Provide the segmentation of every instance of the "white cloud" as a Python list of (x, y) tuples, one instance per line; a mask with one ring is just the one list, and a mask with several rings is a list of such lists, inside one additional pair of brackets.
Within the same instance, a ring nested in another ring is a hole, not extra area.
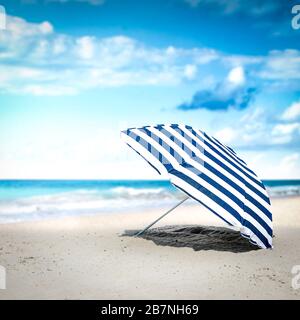
[(184, 71), (184, 75), (187, 79), (191, 79), (190, 80), (195, 78), (197, 71), (197, 66), (189, 64), (185, 66)]
[(299, 171), (299, 166), (300, 154), (298, 153), (293, 153), (288, 155), (287, 155), (282, 158), (281, 159), (278, 165), (272, 168), (274, 171), (273, 175), (275, 175), (275, 179), (277, 177), (288, 179), (292, 179), (299, 178), (300, 170)]
[(67, 50), (66, 40), (65, 36), (57, 36), (54, 40), (52, 50), (54, 55), (58, 55), (61, 54)]
[(245, 113), (241, 119), (241, 121), (246, 127), (250, 122), (251, 126), (253, 124), (257, 124), (259, 121), (264, 115), (264, 109), (260, 107), (256, 107), (255, 109)]
[[(51, 34), (54, 30), (52, 24), (47, 21), (45, 21), (41, 23), (32, 23), (28, 22), (22, 18), (19, 17), (7, 16), (7, 22), (6, 27), (9, 32), (8, 36), (13, 36), (13, 38), (18, 38), (31, 37), (35, 36)], [(2, 32), (1, 34), (2, 38), (4, 36), (6, 32)]]
[(266, 179), (300, 179), (300, 168), (299, 164), (300, 156), (299, 152), (284, 153), (283, 155), (279, 150), (279, 152), (267, 150), (263, 150), (265, 151), (257, 153), (255, 152), (246, 152), (241, 155), (243, 159), (246, 159), (247, 164), (258, 174), (259, 178)]
[(267, 14), (275, 11), (281, 8), (282, 3), (281, 0), (266, 1), (256, 0), (242, 0), (244, 1), (238, 0), (183, 0), (187, 3), (193, 8), (196, 8), (202, 6), (209, 6), (214, 9), (214, 11), (221, 9), (222, 13), (227, 15), (232, 14), (237, 12), (241, 12), (248, 15), (259, 16)]
[(57, 86), (59, 87), (54, 86), (50, 86), (32, 85), (27, 85), (29, 86), (24, 86), (23, 90), (22, 88), (22, 93), (34, 95), (39, 96), (45, 96), (43, 95), (52, 96), (71, 95), (72, 95), (76, 94), (76, 90), (71, 87)]
[(244, 84), (246, 79), (245, 80), (245, 75), (243, 67), (239, 66), (232, 69), (229, 73), (227, 77), (227, 80), (231, 83), (235, 85), (242, 85)]
[(298, 137), (300, 133), (300, 123), (295, 123), (283, 124), (279, 123), (274, 126), (271, 132), (272, 136), (270, 140), (271, 144), (285, 144), (289, 143), (293, 141), (294, 136)]
[[(18, 17), (7, 16), (7, 29), (0, 33), (0, 92), (36, 94), (75, 94), (86, 90), (100, 87), (134, 85), (178, 85), (186, 81), (194, 81), (206, 87), (200, 82), (204, 79), (214, 79), (217, 64), (218, 71), (229, 72), (223, 94), (245, 84), (246, 80), (251, 84), (251, 79), (245, 78), (246, 70), (250, 78), (255, 73), (247, 68), (254, 68), (257, 75), (262, 79), (281, 81), (280, 76), (295, 83), (295, 77), (300, 74), (300, 54), (297, 50), (273, 51), (268, 57), (260, 57), (227, 55), (210, 48), (178, 48), (171, 45), (164, 48), (149, 47), (132, 38), (120, 35), (104, 38), (89, 35), (78, 37), (55, 32), (54, 28), (50, 22), (32, 23)], [(25, 76), (24, 69), (32, 70), (32, 76)], [(212, 68), (201, 68), (206, 64), (212, 64)]]
[(265, 57), (265, 62), (263, 67), (261, 71), (259, 72), (259, 76), (265, 79), (272, 80), (300, 80), (300, 51), (292, 49), (287, 49), (282, 51), (276, 50), (271, 51), (266, 59)]
[(87, 3), (93, 5), (101, 5), (105, 3), (105, 0), (44, 0), (44, 2), (49, 3), (54, 2), (65, 3), (72, 2), (76, 2)]
[(300, 158), (300, 154), (298, 153), (293, 153), (293, 154), (286, 156), (281, 160), (280, 165), (284, 166), (285, 167), (293, 168), (298, 162)]
[[(200, 65), (209, 63), (219, 59), (222, 57), (221, 53), (217, 52), (215, 49), (207, 48), (201, 48), (201, 50), (200, 50), (196, 48), (190, 50), (193, 52), (195, 60), (195, 63)], [(181, 50), (182, 52), (184, 51), (182, 50)]]
[(260, 107), (257, 107), (253, 110), (249, 109), (239, 120), (232, 123), (231, 127), (226, 126), (225, 128), (222, 128), (216, 132), (216, 136), (221, 140), (233, 147), (238, 148), (258, 149), (265, 148), (272, 148), (270, 147), (281, 145), (280, 147), (295, 146), (298, 142), (300, 138), (300, 122), (284, 123), (282, 121), (275, 119), (270, 119), (266, 110)]
[[(164, 48), (149, 47), (131, 38), (121, 35), (103, 38), (88, 35), (79, 37), (56, 33), (52, 25), (46, 21), (39, 23), (31, 23), (21, 18), (8, 16), (8, 29), (0, 33), (0, 45), (2, 49), (0, 56), (0, 91), (13, 93), (41, 95), (52, 95), (75, 94), (88, 89), (100, 87), (132, 85), (177, 85), (183, 81), (195, 79), (199, 65), (211, 62), (219, 57), (219, 53), (212, 49), (200, 48), (184, 49), (171, 46)], [(24, 75), (24, 69), (31, 70), (31, 74)]]
[(94, 40), (93, 38), (88, 36), (84, 36), (76, 40), (76, 42), (78, 46), (78, 54), (80, 58), (85, 59), (92, 59), (94, 55)]
[(221, 141), (221, 142), (226, 144), (230, 143), (236, 138), (237, 134), (237, 132), (233, 129), (229, 127), (227, 127), (220, 130), (215, 133), (215, 137)]
[(291, 134), (295, 131), (300, 129), (300, 123), (292, 123), (288, 124), (278, 124), (273, 128), (272, 133), (274, 135), (284, 135)]
[(299, 117), (300, 115), (300, 100), (299, 102), (295, 102), (290, 105), (292, 106), (290, 106), (286, 109), (282, 115), (282, 119), (285, 120), (293, 120)]
[(288, 134), (284, 134), (286, 135), (278, 135), (271, 138), (268, 143), (265, 144), (281, 145), (284, 145), (292, 142), (292, 136)]

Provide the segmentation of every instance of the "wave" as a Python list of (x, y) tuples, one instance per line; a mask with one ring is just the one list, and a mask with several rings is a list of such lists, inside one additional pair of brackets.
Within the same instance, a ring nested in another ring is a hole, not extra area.
[(122, 187), (116, 187), (111, 190), (112, 194), (117, 197), (125, 199), (147, 199), (145, 200), (152, 199), (173, 199), (177, 196), (178, 197), (179, 192), (170, 191), (165, 188), (144, 188)]
[(91, 190), (79, 190), (24, 198), (12, 200), (0, 200), (0, 223), (6, 223), (40, 219), (61, 217), (73, 215), (77, 215), (119, 212), (137, 209), (159, 207), (164, 207), (173, 203), (183, 196), (180, 192), (169, 191), (163, 188), (137, 188), (117, 187), (105, 191)]
[[(146, 208), (165, 208), (170, 207), (185, 197), (184, 193), (174, 188), (162, 186), (149, 188), (117, 186), (105, 190), (93, 189), (79, 189), (71, 191), (60, 192), (53, 194), (47, 194), (4, 200), (0, 199), (0, 223), (5, 223), (61, 217), (79, 215), (85, 215), (107, 213), (115, 213), (136, 210), (142, 211)], [(293, 186), (282, 186), (266, 187), (270, 197), (283, 197), (300, 195), (300, 185)], [(198, 205), (197, 201), (190, 201), (190, 204)]]
[(282, 197), (296, 196), (300, 195), (300, 186), (278, 186), (276, 187), (267, 187), (267, 191), (269, 195), (271, 198)]

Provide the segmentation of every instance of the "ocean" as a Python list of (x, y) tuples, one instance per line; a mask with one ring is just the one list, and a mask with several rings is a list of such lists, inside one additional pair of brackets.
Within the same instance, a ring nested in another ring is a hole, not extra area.
[[(171, 185), (169, 181), (137, 180), (0, 180), (0, 223), (6, 223), (54, 218), (77, 215), (109, 213), (115, 213), (142, 210), (146, 208), (167, 208), (175, 204), (186, 196), (183, 193)], [(300, 195), (300, 180), (265, 180), (264, 183), (271, 198)], [(188, 203), (198, 205), (200, 204), (191, 199)]]

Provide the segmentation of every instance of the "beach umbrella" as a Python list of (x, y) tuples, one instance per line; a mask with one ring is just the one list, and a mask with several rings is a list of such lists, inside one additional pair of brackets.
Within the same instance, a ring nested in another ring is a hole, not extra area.
[(193, 198), (235, 229), (240, 231), (242, 236), (248, 238), (250, 242), (262, 248), (272, 248), (272, 216), (269, 197), (263, 184), (257, 176), (237, 154), (234, 150), (202, 131), (186, 125), (171, 124), (163, 125), (148, 126), (127, 129), (121, 132), (121, 138), (142, 157), (161, 175), (167, 175), (173, 185), (189, 196), (137, 234), (140, 235), (178, 206), (189, 198)]

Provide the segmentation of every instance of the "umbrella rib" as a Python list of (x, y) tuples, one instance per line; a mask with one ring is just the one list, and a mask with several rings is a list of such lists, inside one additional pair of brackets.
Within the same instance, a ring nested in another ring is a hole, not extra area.
[(147, 227), (140, 231), (134, 236), (137, 237), (141, 235), (155, 224), (171, 212), (183, 203), (191, 197), (186, 197), (186, 198), (180, 201), (180, 202), (170, 209), (165, 213), (153, 222), (147, 226)]

